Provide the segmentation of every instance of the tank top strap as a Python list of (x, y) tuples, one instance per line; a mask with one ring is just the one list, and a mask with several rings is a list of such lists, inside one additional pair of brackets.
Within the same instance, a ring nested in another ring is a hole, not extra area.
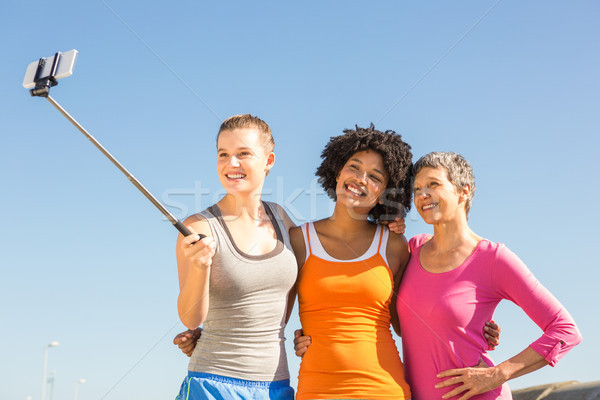
[(389, 234), (390, 232), (388, 227), (384, 225), (379, 225), (378, 227), (380, 230), (380, 234), (378, 250), (379, 255), (381, 256), (387, 265), (389, 265), (388, 261), (387, 260), (387, 246), (389, 239)]
[(385, 226), (377, 225), (370, 247), (361, 255), (353, 259), (341, 260), (334, 258), (328, 254), (320, 240), (317, 232), (313, 223), (310, 222), (302, 226), (302, 231), (305, 243), (305, 248), (307, 249), (305, 262), (308, 258), (310, 254), (326, 261), (341, 262), (351, 262), (362, 261), (372, 257), (380, 253), (386, 263), (387, 263), (385, 252), (387, 243), (388, 235), (387, 236), (388, 231)]
[(282, 216), (279, 212), (275, 203), (263, 201), (264, 206), (276, 232), (277, 238), (283, 242), (289, 247), (291, 247), (288, 230), (285, 224)]
[(227, 234), (218, 222), (216, 217), (210, 208), (209, 208), (197, 213), (205, 219), (208, 224), (210, 229), (217, 249), (218, 249), (220, 245), (225, 244), (221, 242), (228, 240), (227, 239)]
[(310, 237), (310, 233), (309, 224), (312, 225), (312, 222), (305, 224), (306, 230), (306, 241), (308, 248), (309, 255), (310, 254), (312, 254), (311, 242)]
[(377, 233), (376, 233), (379, 237), (377, 252), (379, 253), (381, 249), (382, 241), (384, 235), (382, 234), (383, 230), (383, 226), (379, 224), (377, 226)]
[(200, 215), (205, 218), (210, 228), (214, 237), (216, 235), (222, 237), (227, 237), (227, 233), (223, 227), (219, 222), (218, 218), (219, 212), (212, 206), (198, 213)]
[(213, 228), (215, 220), (216, 217), (209, 211), (209, 208), (198, 213), (200, 215), (205, 218), (211, 228), (212, 231), (213, 229)]
[(301, 232), (302, 232), (305, 246), (305, 262), (307, 261), (310, 255), (312, 255), (312, 249), (310, 237), (310, 231), (309, 224), (312, 224), (311, 221), (300, 226)]

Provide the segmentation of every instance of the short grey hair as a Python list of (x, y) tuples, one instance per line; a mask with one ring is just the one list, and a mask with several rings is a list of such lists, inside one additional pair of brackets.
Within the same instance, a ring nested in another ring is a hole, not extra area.
[(465, 205), (466, 214), (468, 215), (471, 207), (476, 188), (473, 170), (470, 164), (462, 155), (452, 152), (431, 152), (421, 157), (413, 166), (413, 177), (415, 177), (420, 170), (424, 168), (444, 168), (447, 172), (448, 179), (458, 191), (462, 190), (467, 184), (470, 188), (470, 193)]

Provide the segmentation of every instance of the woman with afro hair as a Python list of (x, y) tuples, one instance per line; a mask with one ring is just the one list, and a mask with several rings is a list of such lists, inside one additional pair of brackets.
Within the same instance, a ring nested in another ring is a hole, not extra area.
[(399, 335), (399, 328), (396, 311), (390, 309), (395, 303), (393, 294), (409, 258), (407, 242), (403, 235), (391, 234), (381, 222), (403, 217), (410, 208), (412, 155), (410, 146), (402, 140), (401, 136), (392, 131), (378, 131), (371, 123), (371, 127), (345, 130), (343, 135), (331, 138), (322, 153), (323, 160), (316, 174), (321, 185), (336, 204), (332, 216), (290, 229), (291, 242), (300, 269), (297, 283), (300, 319), (304, 335), (312, 340), (301, 362), (296, 400), (330, 398), (411, 399), (410, 390), (404, 378), (403, 366), (390, 329), (390, 321)]

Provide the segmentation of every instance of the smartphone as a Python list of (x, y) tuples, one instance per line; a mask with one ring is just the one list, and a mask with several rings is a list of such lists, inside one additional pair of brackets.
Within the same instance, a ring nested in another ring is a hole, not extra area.
[[(74, 49), (63, 53), (61, 53), (54, 78), (57, 79), (61, 79), (72, 75), (78, 51)], [(23, 88), (33, 88), (36, 84), (35, 80), (37, 71), (38, 70), (39, 60), (30, 63), (27, 69), (23, 83)], [(38, 79), (48, 78), (52, 71), (52, 67), (54, 63), (55, 55), (47, 58), (44, 66), (38, 77)]]

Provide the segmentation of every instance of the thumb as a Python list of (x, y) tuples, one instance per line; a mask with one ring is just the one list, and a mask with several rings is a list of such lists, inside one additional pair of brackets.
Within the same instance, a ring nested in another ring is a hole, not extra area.
[(187, 227), (190, 232), (190, 235), (187, 237), (193, 237), (195, 238), (195, 242), (194, 243), (201, 240), (204, 236), (199, 234), (193, 229), (191, 227)]
[(303, 336), (303, 331), (300, 329), (294, 331), (294, 337), (296, 338), (300, 338), (298, 337)]

